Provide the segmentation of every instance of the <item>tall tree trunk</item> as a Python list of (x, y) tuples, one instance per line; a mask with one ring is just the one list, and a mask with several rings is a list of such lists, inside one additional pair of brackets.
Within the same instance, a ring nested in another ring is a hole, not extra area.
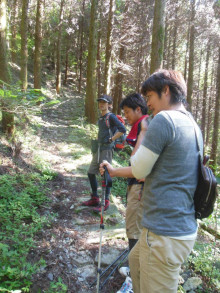
[(11, 16), (11, 58), (13, 63), (16, 63), (17, 61), (17, 46), (16, 42), (17, 28), (17, 16), (18, 0), (14, 0), (12, 5)]
[(152, 43), (151, 52), (151, 61), (150, 72), (151, 74), (156, 70), (162, 67), (163, 55), (164, 46), (165, 24), (165, 9), (166, 1), (164, 0), (155, 0), (154, 14), (153, 27)]
[(58, 33), (57, 44), (57, 60), (56, 65), (57, 63), (56, 70), (56, 91), (58, 95), (60, 93), (61, 85), (61, 44), (62, 30), (63, 16), (63, 12), (64, 4), (65, 0), (61, 0), (60, 10), (59, 23)]
[(204, 81), (203, 94), (202, 114), (201, 125), (201, 129), (203, 134), (203, 138), (205, 142), (205, 136), (206, 118), (206, 112), (207, 96), (208, 78), (208, 67), (209, 63), (210, 49), (210, 41), (208, 41), (207, 50), (206, 60), (205, 71)]
[[(6, 82), (4, 83), (10, 84), (10, 74), (8, 64), (8, 55), (6, 43), (6, 39), (7, 17), (7, 9), (6, 0), (0, 0), (0, 87), (3, 88), (3, 85), (1, 81)], [(12, 135), (14, 128), (14, 116), (11, 112), (2, 111), (2, 128), (3, 132), (8, 134), (9, 136)], [(2, 102), (3, 109), (4, 108), (10, 108), (10, 105), (8, 105)], [(7, 86), (4, 86), (5, 89), (7, 89)]]
[(67, 37), (66, 42), (66, 49), (65, 64), (65, 74), (63, 84), (66, 85), (67, 83), (68, 76), (69, 62), (69, 52), (70, 48), (69, 47), (69, 42)]
[(141, 44), (138, 49), (137, 62), (136, 61), (137, 67), (137, 73), (136, 88), (136, 92), (139, 92), (140, 91), (140, 87), (142, 80), (141, 81), (142, 68), (142, 64), (141, 59), (143, 55), (143, 45)]
[(42, 54), (42, 26), (43, 8), (44, 0), (38, 0), (37, 5), (36, 23), (35, 30), (35, 46), (34, 65), (34, 88), (37, 89), (41, 89), (41, 74)]
[(100, 55), (101, 47), (101, 24), (99, 20), (98, 28), (99, 27), (98, 31), (98, 35), (97, 50), (97, 94), (98, 98), (100, 96), (102, 91), (101, 90), (101, 73), (102, 75), (101, 70), (101, 53)]
[(104, 83), (104, 92), (108, 94), (110, 93), (110, 83), (111, 67), (111, 63), (112, 45), (112, 36), (113, 18), (113, 12), (114, 0), (110, 0), (109, 7), (109, 15), (108, 19), (107, 36), (106, 43), (105, 60), (105, 64)]
[(187, 37), (186, 48), (185, 55), (184, 70), (184, 78), (186, 82), (187, 79), (187, 70), (188, 58), (189, 44), (190, 28), (190, 24), (188, 27), (187, 33)]
[(91, 3), (91, 10), (89, 40), (88, 56), (87, 75), (86, 97), (85, 102), (85, 115), (87, 118), (89, 123), (91, 123), (95, 124), (97, 120), (97, 112), (96, 91), (96, 69), (97, 47), (97, 16), (98, 0), (92, 0)]
[(194, 64), (194, 47), (195, 29), (194, 25), (195, 13), (195, 0), (192, 0), (191, 3), (191, 21), (190, 34), (189, 53), (189, 64), (188, 79), (187, 96), (187, 100), (189, 107), (189, 111), (193, 110), (192, 109), (192, 102), (193, 86), (193, 82)]
[(28, 52), (28, 45), (27, 47), (28, 39), (28, 10), (29, 0), (22, 0), (22, 10), (21, 29), (21, 67), (20, 74), (21, 84), (21, 88), (26, 91), (28, 83), (27, 76), (27, 72)]
[(167, 56), (167, 68), (170, 69), (171, 59), (171, 51), (172, 35), (172, 28), (170, 27), (169, 29), (167, 39), (168, 37), (167, 43), (168, 41)]
[(196, 98), (196, 103), (195, 116), (196, 122), (198, 119), (199, 103), (200, 91), (200, 82), (201, 70), (202, 58), (203, 54), (203, 50), (201, 48), (200, 55), (199, 67), (198, 80), (198, 86)]
[[(113, 108), (113, 112), (116, 114), (120, 114), (121, 112), (120, 106), (119, 106), (121, 102), (122, 98), (122, 87), (123, 75), (121, 71), (121, 68), (118, 66), (116, 75), (115, 80), (114, 93)], [(124, 45), (121, 45), (119, 52), (119, 64), (121, 63), (123, 64), (125, 60), (125, 54), (126, 50)]]
[(165, 22), (165, 30), (164, 43), (164, 47), (163, 62), (163, 68), (167, 68), (168, 70), (168, 64), (167, 60), (168, 56), (168, 30), (169, 32), (168, 25), (168, 19), (166, 15)]
[(214, 73), (215, 69), (214, 62), (213, 63), (211, 79), (211, 87), (209, 92), (208, 107), (208, 119), (207, 123), (208, 127), (206, 129), (206, 146), (210, 145), (209, 144), (210, 133), (211, 131), (210, 126), (212, 123), (212, 116), (213, 110), (212, 112), (213, 102), (213, 96), (212, 98), (213, 93), (213, 89)]
[(220, 46), (219, 48), (219, 52), (218, 65), (216, 83), (216, 90), (215, 107), (214, 124), (212, 140), (211, 154), (210, 159), (213, 166), (216, 166), (217, 164), (217, 152), (218, 142), (219, 124), (220, 105)]
[(177, 34), (178, 20), (179, 22), (178, 17), (178, 7), (176, 3), (175, 16), (174, 26), (173, 37), (173, 44), (172, 59), (172, 67), (173, 71), (175, 69), (176, 55), (176, 48)]
[(79, 77), (78, 81), (79, 79), (78, 88), (78, 92), (81, 93), (82, 77), (82, 63), (83, 51), (83, 47), (84, 31), (84, 21), (85, 5), (85, 0), (83, 0), (82, 7), (81, 23), (80, 26), (80, 44), (79, 61)]

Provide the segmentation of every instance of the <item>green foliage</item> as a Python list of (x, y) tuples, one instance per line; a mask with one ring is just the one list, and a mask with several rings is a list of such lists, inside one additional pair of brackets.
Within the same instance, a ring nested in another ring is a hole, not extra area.
[(44, 106), (52, 106), (56, 104), (60, 103), (60, 100), (52, 100), (52, 101), (45, 103)]
[[(112, 191), (113, 195), (121, 197), (123, 202), (125, 203), (126, 201), (127, 182), (127, 178), (123, 178), (117, 177), (119, 178), (113, 178), (113, 184)], [(127, 151), (128, 150), (122, 150), (124, 151), (116, 152), (114, 154), (114, 159), (116, 163), (115, 165), (124, 167), (127, 166), (129, 161), (130, 155)]]
[(9, 85), (1, 80), (0, 81), (0, 85), (2, 85), (2, 88), (0, 88), (0, 102), (2, 102), (0, 105), (0, 109), (2, 110), (9, 111), (16, 114), (22, 113), (29, 111), (36, 112), (36, 110), (39, 110), (39, 106), (36, 104), (40, 103), (46, 99), (39, 89), (28, 89), (25, 91), (21, 90), (19, 85)]
[(17, 32), (15, 39), (16, 45), (15, 43), (16, 48), (12, 48), (10, 45), (9, 50), (14, 52), (15, 53), (16, 53), (20, 52), (21, 48), (21, 35), (18, 33)]
[(113, 180), (113, 184), (112, 191), (113, 195), (117, 196), (119, 195), (122, 199), (124, 203), (126, 202), (126, 198), (127, 184), (127, 180), (124, 178), (114, 178)]
[(47, 293), (63, 293), (67, 292), (67, 287), (64, 283), (63, 285), (62, 278), (59, 277), (58, 280), (58, 282), (52, 282), (50, 285), (49, 291), (48, 289), (46, 292)]
[(20, 289), (24, 292), (29, 292), (29, 288), (31, 283), (31, 277), (44, 262), (43, 260), (37, 263), (33, 264), (27, 261), (27, 257), (30, 249), (34, 247), (34, 242), (33, 238), (35, 233), (41, 229), (48, 222), (48, 218), (40, 216), (37, 211), (38, 207), (47, 201), (45, 194), (45, 179), (38, 174), (29, 173), (28, 175), (2, 175), (0, 178), (0, 210), (1, 208), (0, 218), (0, 291), (5, 290), (9, 290)]
[(216, 257), (218, 248), (216, 247), (216, 243), (199, 243), (197, 242), (194, 247), (193, 253), (191, 254), (189, 258), (189, 262), (195, 272), (209, 279), (209, 286), (213, 285), (218, 289), (220, 289), (220, 269), (219, 271), (220, 266), (220, 262)]
[(185, 293), (186, 292), (180, 284), (178, 287), (178, 289), (177, 293)]
[(35, 155), (34, 158), (35, 165), (38, 170), (43, 174), (45, 180), (51, 180), (55, 177), (57, 176), (57, 171), (56, 173), (53, 169), (52, 171), (51, 165), (50, 163), (45, 161), (41, 156)]

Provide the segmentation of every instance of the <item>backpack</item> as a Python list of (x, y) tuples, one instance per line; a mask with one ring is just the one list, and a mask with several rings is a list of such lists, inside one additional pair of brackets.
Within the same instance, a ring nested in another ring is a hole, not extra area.
[[(126, 139), (126, 135), (124, 133), (123, 135), (116, 139), (115, 142), (115, 146), (114, 146), (116, 150), (122, 150), (124, 148)], [(111, 128), (110, 130), (110, 125), (109, 118), (112, 113), (108, 113), (106, 117), (106, 126), (108, 127), (110, 136), (111, 138), (117, 131), (116, 129), (115, 133), (112, 133)], [(120, 115), (116, 115), (117, 119), (124, 125), (125, 125), (125, 121), (124, 120)]]
[(212, 213), (214, 209), (214, 205), (218, 194), (217, 193), (217, 182), (215, 177), (211, 169), (205, 165), (209, 159), (209, 157), (205, 155), (202, 163), (200, 155), (199, 162), (199, 169), (198, 182), (196, 190), (194, 195), (195, 217), (199, 219), (201, 219), (209, 217)]

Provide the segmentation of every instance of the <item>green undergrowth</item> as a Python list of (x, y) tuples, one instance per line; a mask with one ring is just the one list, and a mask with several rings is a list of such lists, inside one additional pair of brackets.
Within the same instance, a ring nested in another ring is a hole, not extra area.
[[(220, 288), (220, 260), (217, 253), (218, 249), (216, 243), (212, 242), (206, 243), (196, 242), (193, 250), (190, 255), (185, 264), (185, 269), (193, 272), (193, 277), (199, 277), (203, 281), (201, 285), (197, 287), (195, 292), (200, 293), (215, 293), (219, 292)], [(186, 293), (186, 290), (179, 284), (178, 293)]]
[[(127, 203), (126, 202), (127, 181), (127, 178), (114, 177), (113, 180), (112, 194), (115, 196), (120, 196), (123, 204)], [(127, 167), (129, 164), (130, 152), (129, 147), (125, 146), (127, 147), (123, 150), (118, 152), (115, 151), (114, 154), (114, 164), (112, 165), (119, 167)]]
[(15, 174), (14, 176), (7, 174), (0, 176), (0, 252), (0, 292), (12, 292), (9, 290), (14, 290), (19, 289), (23, 292), (29, 292), (29, 288), (31, 284), (31, 277), (43, 264), (45, 261), (41, 260), (37, 263), (30, 263), (27, 259), (30, 249), (35, 247), (34, 237), (35, 233), (42, 229), (46, 225), (50, 222), (50, 219), (40, 215), (38, 212), (38, 208), (42, 205), (48, 202), (45, 185), (47, 178), (41, 175), (34, 173), (29, 173), (27, 174)]
[(217, 246), (215, 242), (205, 243), (196, 242), (193, 251), (190, 256), (188, 261), (194, 272), (205, 278), (206, 278), (206, 284), (210, 287), (210, 291), (206, 291), (209, 292), (213, 292), (214, 289), (220, 290), (220, 260), (218, 257), (218, 250)]

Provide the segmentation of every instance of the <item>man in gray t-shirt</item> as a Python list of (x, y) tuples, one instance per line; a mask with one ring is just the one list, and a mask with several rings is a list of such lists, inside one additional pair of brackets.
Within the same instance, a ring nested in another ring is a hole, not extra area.
[[(154, 233), (165, 236), (175, 237), (188, 235), (196, 232), (197, 228), (197, 224), (195, 219), (195, 215), (193, 199), (197, 180), (197, 176), (198, 164), (197, 165), (198, 150), (196, 142), (194, 128), (190, 119), (187, 115), (178, 111), (171, 110), (167, 111), (162, 111), (156, 115), (145, 136), (141, 144), (159, 156), (150, 174), (146, 177), (144, 191), (144, 214), (142, 220), (142, 225)], [(201, 141), (201, 150), (202, 148), (202, 139)]]
[[(146, 122), (142, 121), (142, 127), (137, 144), (138, 149), (131, 159), (131, 167), (115, 169), (108, 163), (101, 164), (100, 172), (103, 172), (102, 166), (106, 165), (111, 176), (145, 178), (145, 182), (143, 194), (143, 214), (142, 221), (143, 229), (139, 240), (129, 254), (129, 263), (134, 293), (177, 293), (179, 271), (181, 266), (193, 248), (197, 233), (197, 225), (195, 217), (194, 203), (193, 199), (198, 180), (198, 169), (199, 155), (197, 147), (194, 127), (188, 113), (185, 109), (184, 105), (186, 93), (186, 84), (180, 72), (169, 70), (159, 70), (150, 76), (142, 85), (142, 93), (147, 99), (147, 105), (154, 117), (148, 128)], [(201, 132), (198, 127), (200, 149), (203, 150), (203, 142)]]

